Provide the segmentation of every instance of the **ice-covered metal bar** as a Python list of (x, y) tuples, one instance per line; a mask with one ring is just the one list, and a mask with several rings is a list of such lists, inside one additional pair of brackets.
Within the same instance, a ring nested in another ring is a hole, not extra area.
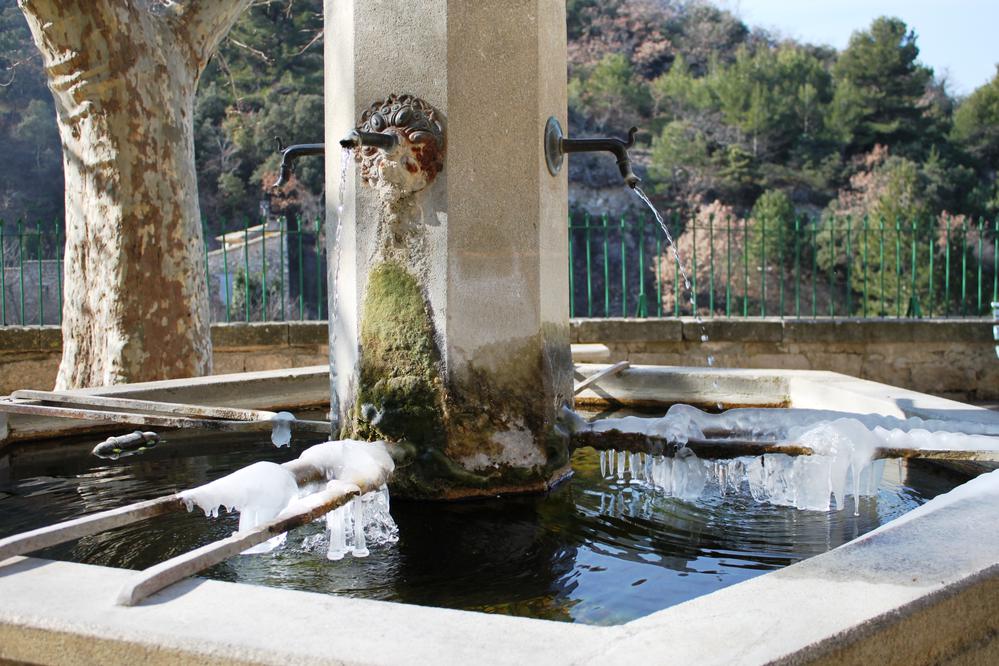
[(244, 551), (292, 529), (306, 524), (345, 504), (355, 497), (375, 489), (364, 489), (352, 484), (340, 484), (310, 495), (297, 501), (292, 510), (279, 515), (275, 520), (247, 531), (238, 532), (227, 538), (206, 545), (155, 565), (142, 571), (122, 587), (115, 602), (119, 605), (131, 606), (172, 584), (194, 575)]
[(12, 556), (21, 555), (108, 530), (128, 525), (146, 519), (182, 509), (184, 505), (177, 493), (78, 518), (11, 536), (0, 540), (0, 562)]

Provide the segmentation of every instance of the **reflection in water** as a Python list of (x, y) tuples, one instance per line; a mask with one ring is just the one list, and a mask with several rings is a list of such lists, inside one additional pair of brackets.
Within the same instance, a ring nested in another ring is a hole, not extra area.
[[(394, 502), (391, 510), (400, 530), (399, 543), (374, 547), (369, 558), (326, 561), (321, 522), (293, 531), (284, 547), (270, 554), (236, 557), (206, 572), (211, 578), (385, 600), (598, 624), (624, 622), (831, 549), (953, 487), (962, 480), (920, 475), (918, 487), (903, 486), (904, 467), (890, 462), (876, 498), (861, 498), (858, 516), (852, 510), (820, 512), (757, 504), (746, 491), (725, 495), (707, 490), (698, 502), (684, 502), (623, 479), (601, 479), (597, 453), (584, 449), (574, 455), (575, 478), (547, 496), (437, 504)], [(263, 437), (184, 434), (140, 457), (114, 462), (89, 457), (86, 444), (47, 449), (34, 445), (10, 456), (9, 469), (0, 484), (0, 537), (83, 514), (151, 498), (211, 481), (237, 468), (263, 459), (282, 461), (296, 457), (309, 442), (278, 451)], [(239, 519), (234, 515), (210, 521), (197, 512), (172, 514), (46, 550), (44, 557), (140, 569), (232, 533)]]

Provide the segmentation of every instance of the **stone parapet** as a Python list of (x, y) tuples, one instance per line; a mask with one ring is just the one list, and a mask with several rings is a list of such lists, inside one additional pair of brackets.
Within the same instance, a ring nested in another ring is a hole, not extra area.
[[(827, 370), (960, 400), (993, 401), (999, 398), (999, 363), (993, 349), (991, 321), (985, 319), (943, 320), (917, 319), (890, 320), (850, 319), (783, 320), (776, 318), (716, 318), (699, 323), (694, 318), (668, 319), (575, 319), (571, 324), (572, 343), (601, 343), (609, 349), (608, 363), (626, 360), (636, 364), (706, 366), (710, 357), (714, 366), (723, 368)], [(701, 342), (701, 336), (707, 334), (708, 342)]]

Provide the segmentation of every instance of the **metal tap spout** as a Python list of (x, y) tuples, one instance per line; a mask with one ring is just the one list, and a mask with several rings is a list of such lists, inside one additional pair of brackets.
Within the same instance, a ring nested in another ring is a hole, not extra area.
[(342, 147), (354, 149), (364, 147), (374, 147), (386, 151), (391, 150), (397, 146), (399, 142), (398, 136), (394, 133), (372, 132), (361, 131), (353, 129), (339, 142)]
[(607, 151), (612, 153), (616, 157), (619, 170), (628, 187), (635, 188), (642, 180), (633, 172), (628, 149), (634, 146), (638, 130), (635, 126), (629, 129), (627, 141), (610, 137), (602, 137), (570, 139), (563, 136), (560, 124), (553, 116), (547, 123), (545, 133), (545, 152), (549, 170), (554, 176), (560, 170), (564, 155), (570, 153)]
[(298, 157), (324, 154), (325, 150), (323, 143), (301, 144), (292, 145), (282, 149), (279, 142), (279, 149), (282, 155), (279, 179), (273, 184), (272, 189), (280, 188), (286, 181), (290, 175), (292, 164)]

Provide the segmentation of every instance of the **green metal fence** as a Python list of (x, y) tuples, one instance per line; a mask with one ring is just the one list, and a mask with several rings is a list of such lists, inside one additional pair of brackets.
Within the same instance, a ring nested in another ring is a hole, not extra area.
[[(273, 218), (266, 222), (246, 220), (213, 226), (222, 232), (214, 235), (205, 230), (204, 268), (207, 280), (212, 322), (228, 322), (320, 320), (326, 316), (326, 256), (321, 220)], [(0, 274), (0, 325), (53, 325), (61, 323), (63, 288), (63, 230), (58, 222), (8, 223), (0, 219), (0, 253), (3, 259)]]
[[(835, 218), (800, 218), (782, 223), (708, 217), (687, 221), (674, 215), (668, 219), (691, 283), (691, 299), (669, 251), (664, 233), (651, 217), (579, 217), (569, 220), (570, 317), (734, 316), (827, 317), (987, 317), (990, 301), (999, 301), (999, 220), (946, 217), (930, 221)], [(206, 235), (204, 265), (213, 322), (319, 320), (326, 316), (326, 259), (320, 219), (275, 219), (215, 225), (223, 233)], [(63, 292), (63, 236), (60, 223), (0, 222), (0, 251), (4, 260), (0, 278), (0, 326), (60, 324)]]
[(989, 314), (989, 302), (999, 299), (999, 220), (947, 217), (931, 220), (891, 220), (843, 217), (787, 220), (780, 223), (705, 216), (692, 221), (673, 215), (667, 219), (691, 283), (689, 292), (668, 249), (665, 234), (651, 217), (631, 216), (617, 218), (584, 216), (569, 219), (570, 317), (763, 316), (802, 318), (833, 317), (980, 317)]

